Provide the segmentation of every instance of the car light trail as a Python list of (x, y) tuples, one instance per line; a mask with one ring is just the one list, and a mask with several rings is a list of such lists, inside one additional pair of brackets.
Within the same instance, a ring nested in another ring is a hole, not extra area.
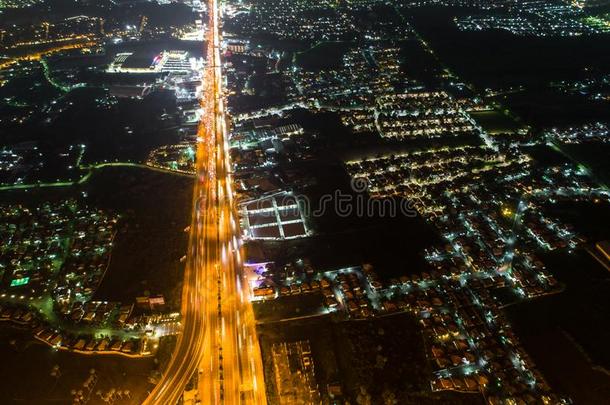
[[(243, 298), (248, 285), (243, 279), (239, 238), (240, 231), (234, 218), (236, 214), (231, 186), (230, 163), (222, 85), (222, 70), (220, 52), (219, 8), (217, 0), (208, 0), (207, 64), (203, 76), (202, 115), (197, 138), (196, 167), (198, 175), (195, 183), (192, 220), (189, 237), (189, 253), (185, 270), (182, 305), (183, 329), (173, 355), (161, 380), (143, 403), (164, 405), (177, 403), (194, 372), (198, 369), (197, 396), (202, 404), (266, 404), (262, 359), (256, 333), (255, 319), (250, 301)], [(241, 341), (247, 341), (248, 345), (242, 346)]]

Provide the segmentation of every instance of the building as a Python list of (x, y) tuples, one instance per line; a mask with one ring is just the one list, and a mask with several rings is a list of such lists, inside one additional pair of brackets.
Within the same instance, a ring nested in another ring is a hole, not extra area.
[(153, 73), (188, 73), (193, 71), (196, 67), (196, 62), (195, 58), (191, 58), (187, 51), (173, 50), (169, 51), (163, 51), (150, 60), (150, 56), (135, 54), (131, 52), (118, 53), (106, 71), (112, 73), (128, 73), (132, 74)]
[(272, 348), (273, 366), (276, 387), (279, 399), (279, 404), (284, 405), (317, 404), (321, 404), (321, 400), (315, 376), (314, 364), (309, 341), (299, 341), (295, 342), (274, 344)]

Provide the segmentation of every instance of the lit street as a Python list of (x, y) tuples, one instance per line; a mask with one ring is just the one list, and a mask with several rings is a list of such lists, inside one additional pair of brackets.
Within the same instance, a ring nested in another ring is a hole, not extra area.
[(219, 10), (217, 1), (209, 0), (207, 65), (204, 75), (204, 90), (202, 104), (204, 114), (200, 123), (196, 162), (198, 174), (194, 192), (192, 223), (182, 299), (183, 332), (179, 337), (175, 351), (162, 379), (146, 400), (147, 404), (167, 404), (177, 402), (194, 372), (198, 372), (198, 397), (201, 403), (210, 404), (266, 403), (262, 362), (256, 335), (255, 322), (245, 283), (241, 283), (242, 276), (238, 221), (234, 209), (228, 150), (227, 133), (222, 84), (222, 64), (220, 56)]

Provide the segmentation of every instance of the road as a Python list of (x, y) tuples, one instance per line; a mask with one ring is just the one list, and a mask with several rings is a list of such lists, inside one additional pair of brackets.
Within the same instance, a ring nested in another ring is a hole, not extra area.
[(204, 113), (200, 122), (196, 161), (197, 177), (194, 188), (192, 220), (182, 296), (182, 332), (179, 336), (175, 350), (161, 380), (146, 399), (144, 404), (176, 404), (191, 377), (196, 373), (197, 399), (203, 404), (266, 404), (266, 399), (262, 359), (256, 333), (253, 311), (249, 298), (249, 289), (242, 270), (240, 231), (233, 198), (223, 91), (222, 66), (221, 62), (220, 13), (217, 0), (208, 0), (209, 19), (207, 38), (207, 66), (204, 72), (202, 105)]

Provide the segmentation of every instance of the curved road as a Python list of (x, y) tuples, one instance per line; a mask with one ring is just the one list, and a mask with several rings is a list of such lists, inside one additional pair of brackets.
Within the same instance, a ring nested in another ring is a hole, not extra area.
[(198, 400), (203, 404), (266, 404), (263, 365), (255, 328), (255, 321), (249, 297), (249, 289), (242, 272), (240, 231), (234, 204), (230, 171), (220, 51), (219, 10), (217, 0), (208, 0), (209, 11), (207, 65), (204, 75), (204, 95), (201, 102), (204, 112), (199, 128), (199, 140), (197, 150), (197, 180), (194, 188), (192, 221), (182, 297), (182, 332), (179, 336), (175, 350), (161, 380), (150, 393), (144, 404), (168, 405), (177, 403), (191, 377), (197, 371)]

